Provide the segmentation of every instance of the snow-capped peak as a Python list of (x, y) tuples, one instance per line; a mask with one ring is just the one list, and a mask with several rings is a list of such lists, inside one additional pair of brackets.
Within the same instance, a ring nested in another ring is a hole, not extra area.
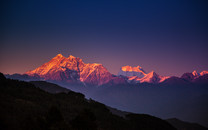
[(155, 73), (157, 72), (152, 71), (149, 73), (148, 74), (150, 77), (157, 76), (159, 75)]
[(143, 70), (141, 66), (137, 66), (136, 68), (140, 70)]
[(140, 78), (144, 77), (146, 74), (146, 72), (141, 68), (143, 67), (138, 66), (136, 67), (128, 66), (129, 65), (121, 67), (120, 71), (119, 71), (118, 75), (127, 76), (127, 77), (132, 76), (136, 76)]
[(65, 57), (61, 54), (57, 54), (54, 58), (60, 58)]
[(143, 82), (154, 83), (158, 83), (160, 80), (160, 78), (158, 74), (157, 74), (153, 71), (152, 71), (149, 73), (139, 81), (142, 83)]
[(129, 71), (140, 72), (144, 72), (145, 73), (143, 69), (141, 69), (143, 68), (139, 66), (135, 67), (130, 66), (126, 65), (128, 66), (124, 66), (120, 69), (123, 71)]
[(150, 83), (160, 83), (169, 78), (171, 77), (167, 76), (161, 76), (156, 73), (157, 72), (152, 71), (151, 72), (145, 75), (144, 77), (140, 78), (136, 76), (132, 76), (128, 77), (128, 82), (133, 83), (145, 83), (143, 82)]
[(100, 66), (101, 65), (102, 67), (102, 64), (98, 63), (93, 63), (92, 65), (96, 66)]
[(208, 71), (202, 71), (200, 74), (200, 76), (202, 76), (206, 74), (208, 74)]
[(196, 77), (200, 75), (199, 72), (198, 74), (196, 70), (195, 69), (192, 73), (194, 77)]
[(68, 58), (73, 58), (71, 59), (77, 58), (71, 55), (70, 54)]
[(82, 60), (82, 59), (75, 57), (71, 55), (67, 58), (60, 54), (58, 54), (48, 62), (35, 69), (31, 71), (26, 72), (25, 74), (30, 75), (30, 76), (35, 74), (39, 76), (43, 79), (46, 80), (62, 81), (67, 82), (81, 82), (86, 85), (86, 84), (93, 85), (101, 85), (106, 84), (110, 82), (114, 82), (114, 81), (119, 83), (120, 81), (125, 82), (118, 77), (113, 77), (113, 75), (101, 64), (95, 63), (91, 63), (85, 64)]

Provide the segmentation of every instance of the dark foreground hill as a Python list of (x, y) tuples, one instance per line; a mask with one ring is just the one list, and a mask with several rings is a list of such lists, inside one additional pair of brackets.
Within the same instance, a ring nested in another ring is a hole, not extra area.
[[(176, 118), (170, 118), (165, 120), (170, 123), (170, 124), (176, 128), (178, 129), (176, 130), (208, 130), (208, 128), (205, 127), (196, 123), (193, 123), (182, 121)], [(126, 117), (124, 116), (131, 113), (128, 112), (119, 110), (114, 108), (108, 107), (111, 112), (116, 115), (123, 117)]]
[(70, 90), (59, 86), (55, 84), (44, 81), (31, 81), (29, 82), (35, 85), (35, 86), (45, 91), (51, 93), (55, 93), (53, 94), (58, 93), (64, 92), (62, 93), (68, 93)]
[(156, 130), (169, 130), (176, 129), (167, 122), (163, 120), (149, 115), (141, 114), (129, 114), (125, 116), (125, 118), (112, 114), (109, 110), (105, 105), (100, 103), (93, 100), (87, 100), (83, 94), (70, 91), (66, 93), (51, 94), (40, 89), (34, 86), (33, 84), (21, 81), (7, 79), (0, 73), (0, 130), (7, 129), (24, 129), (28, 130), (35, 129), (33, 130), (42, 129), (73, 129), (77, 130), (110, 129), (126, 129), (131, 130), (135, 129)]
[(196, 123), (191, 123), (182, 121), (175, 118), (173, 118), (165, 120), (167, 121), (171, 124), (176, 128), (179, 130), (208, 130), (208, 128), (206, 128)]

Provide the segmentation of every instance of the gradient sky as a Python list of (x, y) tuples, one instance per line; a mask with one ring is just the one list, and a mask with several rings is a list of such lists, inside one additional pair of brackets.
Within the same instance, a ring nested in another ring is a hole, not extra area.
[(71, 55), (82, 58), (85, 63), (92, 63), (96, 62), (101, 63), (113, 74), (117, 74), (121, 66), (128, 65), (135, 66), (140, 65), (149, 73), (152, 69), (161, 75), (171, 75), (180, 76), (185, 72), (208, 70), (208, 0), (146, 0), (142, 1), (136, 0), (97, 0), (93, 1), (87, 0), (75, 0), (57, 1), (51, 0), (47, 1), (41, 0), (23, 0), (19, 1), (13, 0), (4, 0), (0, 2), (1, 10), (1, 22), (0, 68), (0, 72), (12, 74), (15, 73), (23, 73), (29, 70), (34, 69), (39, 66), (48, 61), (59, 53), (67, 57)]

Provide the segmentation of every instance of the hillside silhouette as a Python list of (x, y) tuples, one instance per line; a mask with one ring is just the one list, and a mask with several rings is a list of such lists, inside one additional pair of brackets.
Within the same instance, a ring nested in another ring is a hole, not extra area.
[(113, 114), (110, 111), (105, 105), (95, 101), (91, 99), (87, 100), (83, 94), (70, 91), (67, 93), (62, 93), (52, 94), (44, 91), (30, 83), (16, 80), (6, 79), (3, 74), (0, 74), (0, 126), (2, 130), (13, 129), (17, 129), (25, 130), (32, 129), (42, 129), (46, 130), (55, 129), (67, 129), (82, 130), (111, 129), (124, 129), (133, 130), (135, 129), (154, 130), (158, 129), (163, 130), (174, 130), (175, 128), (171, 126), (168, 122), (153, 116), (142, 114), (127, 114), (124, 118)]

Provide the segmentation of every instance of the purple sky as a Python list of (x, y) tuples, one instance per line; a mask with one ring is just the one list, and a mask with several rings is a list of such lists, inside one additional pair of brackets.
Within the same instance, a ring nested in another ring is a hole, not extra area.
[(4, 73), (23, 73), (27, 71), (38, 67), (60, 53), (67, 57), (71, 55), (82, 58), (85, 63), (92, 63), (97, 62), (103, 64), (112, 74), (117, 74), (121, 66), (129, 65), (134, 66), (141, 65), (146, 72), (153, 70), (159, 74), (166, 76), (171, 75), (180, 76), (185, 72), (208, 70), (208, 3), (206, 0), (194, 1), (176, 0), (171, 2), (157, 1), (150, 0), (141, 2), (131, 0), (127, 1), (107, 1), (87, 1), (82, 0), (74, 1), (52, 1), (48, 2), (36, 0), (26, 1), (21, 2), (11, 1), (4, 1), (1, 3), (2, 7), (1, 35), (0, 58), (0, 71)]

